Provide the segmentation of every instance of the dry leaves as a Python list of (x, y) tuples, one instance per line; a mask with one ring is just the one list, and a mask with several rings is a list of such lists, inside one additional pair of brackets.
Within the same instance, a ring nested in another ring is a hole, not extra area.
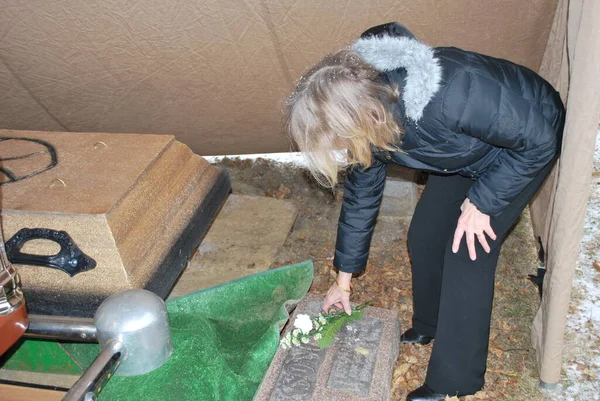
[[(463, 398), (464, 401), (485, 400), (496, 400), (501, 399), (501, 394), (497, 393), (498, 392), (482, 390), (477, 393), (476, 394), (471, 396), (467, 396)], [(457, 400), (459, 399), (455, 397), (451, 399), (453, 400)]]
[(286, 199), (290, 198), (291, 190), (290, 188), (283, 184), (280, 184), (278, 188), (275, 189), (271, 188), (267, 190), (266, 195), (273, 198), (280, 199)]
[(582, 373), (590, 379), (597, 379), (597, 377), (596, 373), (592, 371), (587, 368), (585, 368)]

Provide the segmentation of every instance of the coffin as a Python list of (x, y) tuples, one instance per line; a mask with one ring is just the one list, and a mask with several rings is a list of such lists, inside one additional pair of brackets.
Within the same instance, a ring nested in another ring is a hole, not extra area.
[[(133, 288), (146, 288), (165, 298), (200, 241), (232, 188), (226, 171), (211, 165), (172, 136), (123, 134), (19, 131), (0, 130), (0, 203), (4, 236), (6, 241), (23, 228), (40, 228), (65, 231), (84, 254), (96, 262), (96, 266), (71, 276), (63, 271), (53, 268), (23, 264), (15, 264), (21, 278), (29, 313), (75, 316), (92, 316), (98, 305), (110, 294)], [(32, 240), (25, 243), (21, 252), (40, 255), (53, 255), (61, 248), (56, 243), (46, 240)]]

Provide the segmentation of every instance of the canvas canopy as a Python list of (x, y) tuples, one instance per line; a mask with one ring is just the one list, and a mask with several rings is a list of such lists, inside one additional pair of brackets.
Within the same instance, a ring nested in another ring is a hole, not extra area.
[(509, 59), (537, 70), (542, 59), (557, 0), (504, 0), (500, 1), (462, 0), (445, 1), (433, 0), (326, 0), (152, 0), (140, 2), (63, 0), (59, 2), (2, 0), (0, 7), (0, 128), (85, 132), (129, 132), (173, 135), (201, 155), (280, 152), (291, 150), (290, 141), (282, 132), (282, 105), (302, 73), (324, 55), (348, 44), (369, 27), (394, 20), (403, 21), (423, 42), (438, 46), (456, 46)]
[(553, 384), (559, 380), (563, 336), (590, 181), (594, 143), (600, 111), (600, 23), (600, 2), (596, 0), (509, 0), (498, 1), (378, 0), (305, 0), (198, 0), (127, 2), (116, 1), (94, 2), (66, 0), (60, 2), (4, 0), (0, 5), (0, 128), (60, 131), (125, 132), (173, 134), (199, 154), (208, 155), (290, 151), (290, 142), (282, 132), (281, 107), (301, 73), (324, 55), (352, 41), (367, 27), (394, 20), (404, 23), (424, 42), (437, 46), (456, 46), (508, 59), (539, 71), (559, 89), (569, 106), (561, 161), (532, 208), (536, 234), (542, 237), (548, 257), (544, 299), (534, 325), (533, 338), (538, 354), (542, 381)]

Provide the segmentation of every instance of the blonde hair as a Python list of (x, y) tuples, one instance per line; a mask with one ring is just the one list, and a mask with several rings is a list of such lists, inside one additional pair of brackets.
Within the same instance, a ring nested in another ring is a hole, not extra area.
[(372, 153), (373, 147), (384, 150), (397, 150), (400, 142), (402, 131), (382, 101), (396, 103), (399, 97), (398, 89), (380, 82), (380, 73), (368, 64), (354, 51), (345, 49), (327, 56), (311, 69), (301, 78), (295, 90), (288, 100), (286, 117), (287, 129), (292, 138), (304, 156), (310, 171), (317, 181), (324, 186), (331, 187), (336, 185), (340, 168), (351, 165), (370, 166), (372, 162)]

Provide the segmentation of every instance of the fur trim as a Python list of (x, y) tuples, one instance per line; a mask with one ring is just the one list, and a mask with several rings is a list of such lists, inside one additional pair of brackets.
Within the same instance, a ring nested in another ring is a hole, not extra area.
[(376, 69), (383, 72), (403, 68), (407, 71), (406, 84), (401, 94), (406, 110), (406, 116), (417, 122), (422, 116), (424, 109), (439, 89), (442, 76), (442, 69), (431, 47), (408, 37), (379, 36), (375, 37), (361, 38), (351, 46), (362, 58)]

